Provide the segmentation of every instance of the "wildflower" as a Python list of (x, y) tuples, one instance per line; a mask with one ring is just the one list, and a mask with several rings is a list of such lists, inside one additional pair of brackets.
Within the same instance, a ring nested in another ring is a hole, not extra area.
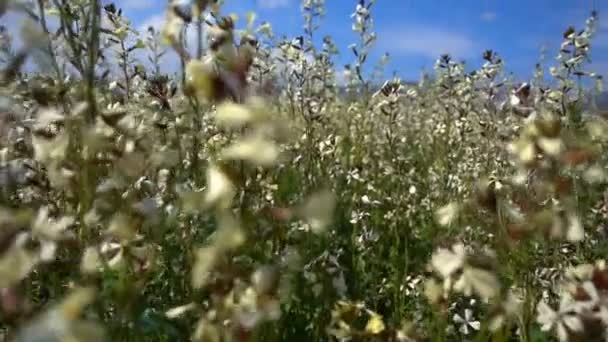
[(195, 303), (190, 303), (176, 307), (170, 309), (165, 312), (165, 316), (171, 319), (174, 319), (180, 317), (186, 313), (187, 312), (191, 311), (196, 308), (198, 307)]
[(275, 298), (258, 293), (257, 293), (253, 287), (249, 287), (239, 296), (237, 304), (236, 315), (238, 323), (245, 329), (250, 330), (262, 322), (270, 320), (275, 320), (279, 319), (281, 313), (279, 303)]
[(223, 126), (234, 128), (238, 128), (243, 126), (253, 121), (255, 116), (254, 112), (248, 107), (231, 102), (224, 102), (216, 107), (216, 112), (215, 119), (217, 123)]
[(559, 306), (559, 310), (555, 311), (542, 300), (537, 306), (537, 321), (541, 326), (541, 330), (546, 331), (555, 330), (560, 341), (568, 341), (571, 334), (581, 332), (583, 329), (583, 324), (575, 309), (575, 308), (567, 297), (563, 296), (561, 299)]
[(16, 341), (82, 341), (99, 342), (104, 341), (106, 336), (101, 326), (94, 322), (85, 320), (79, 318), (85, 307), (89, 305), (94, 300), (95, 292), (89, 288), (80, 288), (72, 291), (62, 301), (45, 312), (35, 319), (18, 333)]
[(274, 37), (273, 36), (272, 27), (270, 23), (266, 21), (265, 21), (258, 27), (257, 32), (258, 32), (265, 35), (270, 38)]
[(372, 335), (377, 335), (383, 332), (386, 328), (381, 316), (374, 312), (370, 312), (370, 317), (366, 325), (365, 330), (368, 333)]
[(567, 241), (575, 242), (583, 240), (584, 236), (584, 230), (581, 222), (578, 216), (574, 215), (575, 214), (570, 213), (567, 217), (568, 226), (566, 236)]
[(49, 261), (54, 258), (57, 245), (57, 241), (67, 238), (70, 235), (66, 233), (67, 228), (74, 223), (74, 218), (67, 216), (63, 217), (57, 221), (51, 220), (48, 216), (49, 211), (48, 207), (43, 207), (38, 212), (38, 214), (33, 223), (31, 231), (32, 233), (32, 237), (36, 238), (41, 242), (40, 256), (42, 261)]
[(243, 139), (230, 146), (222, 153), (223, 157), (229, 159), (244, 160), (256, 166), (270, 166), (276, 163), (278, 160), (280, 153), (278, 146), (272, 142), (262, 137), (258, 133), (249, 137)]
[(442, 207), (437, 210), (435, 215), (438, 223), (443, 226), (449, 226), (458, 216), (460, 209), (458, 203), (451, 203)]
[(472, 309), (465, 309), (464, 316), (460, 316), (459, 314), (454, 314), (453, 320), (455, 323), (460, 325), (459, 330), (462, 334), (468, 335), (473, 331), (471, 330), (477, 331), (480, 329), (481, 325), (480, 321), (474, 320), (473, 313)]
[(53, 162), (61, 161), (65, 159), (69, 142), (69, 136), (67, 132), (60, 127), (64, 124), (65, 118), (55, 109), (44, 109), (39, 112), (37, 121), (33, 128), (32, 140), (32, 144), (34, 148), (34, 158), (42, 163), (49, 164)]
[(135, 225), (135, 221), (130, 217), (121, 213), (117, 213), (119, 214), (114, 215), (107, 230), (108, 234), (122, 241), (127, 241), (131, 240), (135, 238), (137, 232), (137, 228)]
[(508, 150), (518, 158), (518, 160), (522, 165), (529, 166), (534, 163), (537, 155), (537, 150), (532, 140), (527, 138), (521, 138), (515, 142), (508, 145)]
[(233, 250), (241, 246), (245, 241), (245, 235), (240, 224), (231, 213), (220, 213), (218, 216), (218, 227), (213, 236), (214, 246), (221, 251), (226, 251)]
[(550, 138), (542, 137), (537, 140), (538, 145), (541, 149), (544, 152), (548, 155), (555, 157), (559, 156), (563, 150), (563, 145), (561, 139), (557, 138)]
[(196, 252), (195, 257), (195, 263), (192, 269), (192, 284), (193, 288), (198, 289), (206, 285), (210, 277), (210, 274), (219, 258), (219, 250), (213, 246), (199, 248)]
[(202, 100), (212, 99), (216, 97), (219, 91), (217, 81), (218, 74), (212, 61), (208, 58), (202, 61), (194, 59), (189, 61), (185, 68), (187, 90)]
[(466, 254), (465, 249), (463, 244), (457, 244), (452, 247), (452, 250), (444, 249), (439, 249), (432, 257), (431, 263), (434, 269), (444, 278), (450, 277), (463, 267), (466, 259)]
[(102, 266), (100, 253), (96, 247), (87, 247), (84, 252), (82, 257), (81, 264), (80, 268), (82, 273), (87, 274), (92, 274), (98, 272)]
[(0, 257), (0, 288), (7, 288), (15, 284), (25, 278), (32, 270), (39, 260), (39, 257), (33, 252), (26, 250), (22, 241), (27, 237), (21, 234), (16, 240)]
[(331, 192), (324, 190), (310, 195), (304, 204), (299, 208), (298, 212), (300, 217), (307, 221), (314, 233), (320, 233), (324, 231), (327, 226), (331, 223), (333, 213), (335, 206), (335, 197)]
[(475, 292), (482, 298), (486, 300), (495, 296), (500, 292), (500, 284), (496, 276), (493, 272), (479, 268), (468, 266), (463, 268), (463, 272), (459, 279), (454, 284), (454, 288), (466, 295), (471, 295)]
[(204, 201), (205, 205), (210, 206), (226, 207), (231, 201), (235, 194), (236, 190), (230, 179), (226, 175), (219, 167), (212, 165), (207, 169), (207, 188), (205, 194)]
[(185, 23), (184, 17), (184, 12), (178, 9), (181, 7), (174, 7), (170, 6), (166, 13), (166, 18), (163, 26), (161, 30), (163, 39), (170, 44), (176, 44), (179, 40), (180, 35), (183, 27)]
[[(452, 247), (452, 250), (444, 249), (440, 249), (434, 253), (431, 260), (431, 264), (434, 270), (439, 273), (444, 280), (444, 286), (449, 289), (452, 285), (454, 290), (470, 295), (475, 292), (482, 298), (486, 300), (495, 296), (500, 292), (500, 285), (496, 276), (492, 271), (479, 267), (473, 265), (474, 258), (467, 255), (464, 245), (457, 244)], [(487, 256), (480, 256), (481, 260), (489, 257)]]

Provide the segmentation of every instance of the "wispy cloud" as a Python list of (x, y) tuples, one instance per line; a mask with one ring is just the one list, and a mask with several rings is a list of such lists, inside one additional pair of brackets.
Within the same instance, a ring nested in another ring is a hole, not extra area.
[(394, 54), (429, 57), (434, 59), (443, 54), (448, 53), (456, 57), (470, 57), (475, 55), (477, 51), (475, 42), (468, 36), (449, 30), (445, 30), (440, 28), (421, 26), (413, 26), (380, 34), (380, 44), (383, 49)]
[(155, 1), (145, 0), (123, 0), (119, 2), (119, 6), (124, 9), (129, 10), (138, 10), (149, 9), (153, 7), (157, 4)]
[(263, 8), (270, 9), (274, 9), (288, 7), (290, 4), (290, 0), (258, 0), (259, 6)]
[(497, 14), (494, 12), (489, 11), (481, 14), (480, 19), (485, 22), (494, 22), (497, 18)]

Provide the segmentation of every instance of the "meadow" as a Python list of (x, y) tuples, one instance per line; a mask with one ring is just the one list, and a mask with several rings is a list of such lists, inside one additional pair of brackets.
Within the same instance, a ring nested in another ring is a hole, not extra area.
[[(587, 21), (554, 34), (563, 41), (547, 74), (541, 57), (532, 79), (522, 82), (510, 76), (498, 51), (479, 51), (484, 64), (471, 66), (448, 55), (437, 56), (436, 68), (415, 82), (385, 77), (385, 61), (368, 58), (376, 40), (373, 0), (353, 2), (352, 29), (360, 38), (344, 52), (353, 58), (343, 77), (336, 77), (338, 48), (330, 36), (315, 44), (315, 35), (325, 13), (323, 0), (302, 0), (303, 35), (281, 39), (267, 22), (252, 13), (239, 17), (223, 11), (221, 0), (169, 1), (162, 30), (135, 31), (119, 6), (95, 0), (0, 0), (0, 16), (16, 11), (29, 18), (18, 37), (2, 26), (0, 34), (0, 341), (384, 341), (608, 341), (608, 225), (608, 123), (592, 99), (603, 93), (601, 76), (588, 69), (599, 13), (590, 13)], [(179, 55), (180, 71), (174, 74), (164, 73), (162, 66), (169, 53)], [(25, 65), (33, 60), (39, 67), (32, 70)]]

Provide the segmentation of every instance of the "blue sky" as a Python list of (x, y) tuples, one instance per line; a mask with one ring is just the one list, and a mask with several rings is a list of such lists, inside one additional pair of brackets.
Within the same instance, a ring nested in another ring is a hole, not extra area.
[[(375, 30), (380, 35), (370, 60), (375, 62), (385, 51), (391, 55), (391, 61), (387, 68), (387, 75), (395, 71), (399, 76), (410, 80), (418, 78), (422, 69), (431, 70), (436, 57), (441, 53), (448, 52), (460, 59), (465, 59), (470, 68), (479, 66), (482, 62), (480, 56), (484, 49), (491, 48), (504, 57), (507, 70), (514, 73), (518, 78), (529, 78), (539, 57), (541, 46), (547, 46), (547, 60), (550, 64), (556, 55), (564, 29), (569, 25), (574, 25), (578, 30), (582, 27), (595, 2), (595, 7), (600, 13), (599, 29), (594, 41), (592, 57), (594, 70), (608, 76), (608, 0), (377, 0), (373, 10)], [(303, 25), (299, 0), (225, 0), (224, 12), (242, 14), (253, 9), (258, 15), (258, 20), (271, 22), (275, 35), (293, 37), (301, 34)], [(353, 61), (353, 57), (347, 46), (356, 41), (356, 35), (351, 30), (351, 16), (357, 0), (326, 0), (327, 14), (322, 23), (318, 36), (331, 35), (342, 52), (337, 61), (340, 67)], [(164, 19), (165, 0), (114, 0), (116, 4), (123, 9), (134, 25), (144, 31), (149, 24), (160, 28)], [(171, 63), (176, 63), (176, 57), (168, 56), (164, 67), (171, 68)]]
[[(430, 71), (437, 56), (446, 51), (461, 59), (465, 59), (470, 67), (481, 65), (480, 55), (485, 48), (492, 48), (503, 56), (508, 70), (521, 78), (530, 77), (535, 63), (539, 60), (541, 46), (547, 45), (547, 61), (551, 62), (556, 55), (563, 31), (569, 24), (581, 29), (594, 4), (600, 15), (600, 27), (594, 41), (593, 56), (593, 69), (608, 75), (608, 17), (604, 21), (602, 14), (608, 15), (608, 0), (574, 0), (377, 0), (373, 10), (376, 31), (380, 37), (372, 55), (374, 61), (386, 51), (392, 57), (386, 73), (394, 71), (406, 79), (417, 79), (423, 67)], [(267, 20), (272, 24), (275, 34), (292, 37), (301, 34), (302, 22), (299, 0), (226, 0), (225, 12), (244, 13), (249, 10), (257, 11), (259, 20)], [(346, 47), (357, 40), (351, 29), (351, 15), (357, 0), (326, 0), (327, 12), (318, 36), (329, 34), (334, 38), (341, 51), (338, 61), (340, 65), (351, 62), (353, 58)], [(162, 20), (164, 1), (136, 0), (117, 1), (136, 25), (142, 26), (151, 23), (158, 26)]]

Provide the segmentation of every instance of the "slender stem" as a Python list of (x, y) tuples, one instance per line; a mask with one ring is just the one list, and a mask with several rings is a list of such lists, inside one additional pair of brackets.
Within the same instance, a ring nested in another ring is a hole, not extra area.
[(43, 31), (46, 35), (47, 39), (47, 47), (48, 51), (47, 51), (58, 78), (59, 82), (63, 82), (63, 76), (55, 55), (53, 49), (52, 41), (50, 37), (50, 32), (47, 25), (45, 12), (44, 9), (44, 4), (43, 0), (38, 0), (38, 4), (40, 24)]
[(122, 52), (122, 70), (125, 78), (125, 82), (126, 100), (129, 101), (130, 99), (130, 77), (128, 71), (128, 62), (129, 60), (128, 55), (128, 51), (125, 45), (125, 41), (121, 40), (120, 44)]
[(203, 24), (202, 15), (199, 14), (196, 24), (197, 36), (197, 55), (196, 53), (197, 59), (198, 59), (202, 58), (203, 52)]
[(89, 116), (88, 118), (90, 122), (94, 122), (97, 112), (97, 107), (94, 88), (95, 84), (95, 68), (99, 53), (99, 34), (100, 32), (99, 21), (101, 9), (99, 0), (90, 0), (90, 8), (89, 17), (90, 30), (88, 58), (88, 67), (86, 76), (87, 86), (87, 98), (89, 105)]
[(155, 33), (153, 44), (154, 54), (154, 63), (156, 76), (160, 75), (160, 56), (159, 49), (158, 38)]
[(182, 87), (185, 86), (186, 78), (185, 72), (186, 64), (190, 59), (188, 54), (184, 46), (184, 42), (186, 39), (186, 30), (182, 29), (180, 33), (179, 42), (172, 45), (173, 48), (180, 57), (181, 75)]
[(71, 63), (78, 71), (82, 75), (84, 75), (84, 67), (82, 63), (81, 56), (82, 51), (79, 44), (75, 41), (75, 37), (79, 36), (74, 32), (71, 19), (69, 21), (65, 18), (70, 18), (66, 10), (68, 6), (65, 0), (62, 0), (60, 4), (58, 0), (53, 0), (56, 7), (60, 12), (60, 24), (61, 22), (60, 30), (62, 34), (66, 40), (72, 52), (73, 56), (69, 59)]

